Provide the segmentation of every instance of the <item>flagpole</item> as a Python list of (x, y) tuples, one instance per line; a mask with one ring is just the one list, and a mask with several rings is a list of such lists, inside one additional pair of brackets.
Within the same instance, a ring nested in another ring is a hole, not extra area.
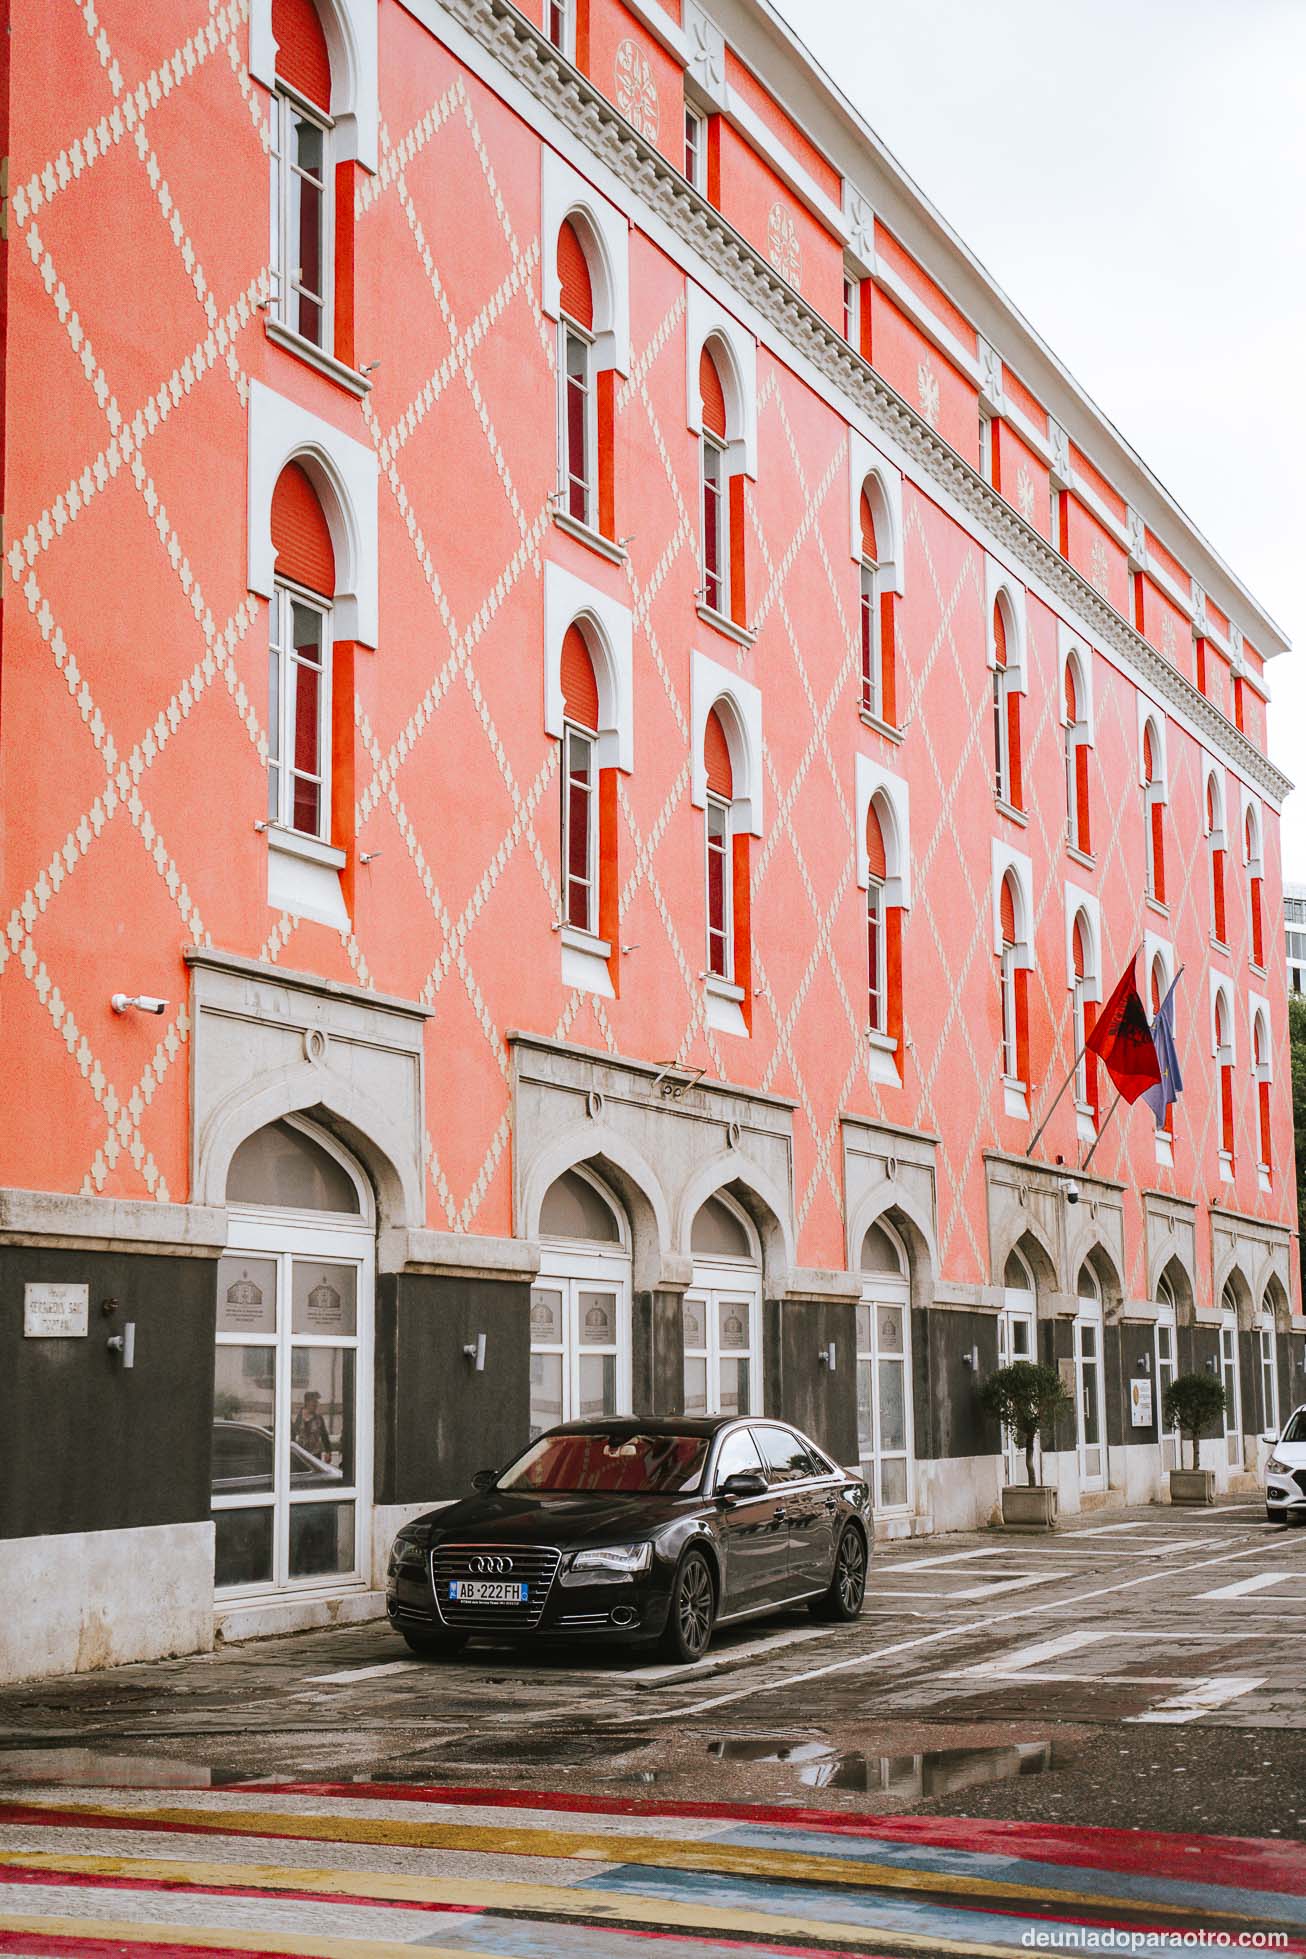
[[(1074, 1079), (1080, 1063), (1086, 1053), (1092, 1032), (1091, 1028), (1086, 1034), (1084, 1042), (1077, 1053), (1066, 1077), (1031, 1138), (1026, 1150), (1026, 1158), (1030, 1156), (1049, 1123), (1060, 1101)], [(1131, 958), (1130, 966), (1135, 968), (1139, 953), (1144, 949), (1141, 941)]]

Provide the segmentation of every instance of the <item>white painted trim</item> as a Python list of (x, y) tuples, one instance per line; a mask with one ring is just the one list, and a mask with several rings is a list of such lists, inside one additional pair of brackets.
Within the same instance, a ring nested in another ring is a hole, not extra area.
[(1148, 785), (1144, 756), (1144, 737), (1149, 719), (1157, 736), (1155, 760), (1159, 768), (1159, 778), (1153, 799), (1168, 804), (1167, 729), (1167, 718), (1165, 709), (1140, 690), (1136, 695), (1138, 778), (1140, 786), (1146, 789)]
[[(331, 113), (337, 135), (333, 147), (337, 160), (356, 159), (363, 168), (375, 174), (378, 164), (378, 0), (317, 0), (331, 65)], [(272, 26), (272, 0), (250, 0), (249, 69), (253, 78), (271, 90), (276, 82), (276, 43)]]
[(1093, 650), (1084, 639), (1058, 618), (1057, 623), (1058, 657), (1060, 684), (1059, 717), (1065, 726), (1065, 672), (1068, 662), (1074, 657), (1083, 684), (1079, 691), (1079, 721), (1076, 725), (1085, 728), (1084, 738), (1090, 746), (1094, 744), (1094, 695)]
[[(1213, 971), (1208, 974), (1210, 1010), (1210, 1028), (1211, 1054), (1220, 1062), (1226, 1061), (1236, 1067), (1237, 1059), (1235, 1005), (1233, 986), (1228, 977), (1220, 972)], [(1221, 996), (1225, 1000), (1225, 1021), (1228, 1034), (1227, 1046), (1222, 1056), (1216, 1037), (1216, 1003)]]
[[(1225, 772), (1221, 765), (1208, 755), (1203, 755), (1201, 766), (1202, 801), (1200, 815), (1202, 833), (1211, 847), (1221, 849), (1228, 853), (1228, 802)], [(1211, 827), (1207, 827), (1209, 791), (1212, 780), (1216, 785), (1216, 821)]]
[(629, 370), (629, 217), (547, 144), (541, 149), (541, 304), (544, 314), (555, 320), (560, 317), (561, 288), (557, 268), (557, 238), (564, 220), (580, 219), (576, 229), (587, 254), (594, 300), (594, 334), (598, 366), (626, 374)]
[(1007, 672), (1012, 676), (1010, 684), (1014, 691), (1025, 694), (1028, 686), (1026, 589), (992, 553), (985, 553), (985, 628), (986, 662), (990, 669), (996, 668), (996, 650), (992, 624), (995, 607), (1000, 598), (1004, 599), (1013, 627), (1007, 649)]
[[(1260, 799), (1244, 784), (1240, 783), (1239, 857), (1249, 876), (1264, 877), (1264, 822)], [(1246, 839), (1247, 821), (1249, 813), (1253, 816), (1256, 841), (1256, 851), (1250, 858), (1246, 856)]]
[(275, 556), (270, 527), (272, 497), (281, 471), (291, 460), (301, 463), (318, 491), (333, 543), (336, 577), (332, 628), (334, 640), (354, 640), (374, 649), (378, 642), (378, 462), (375, 452), (297, 403), (254, 380), (250, 383), (248, 430), (248, 588), (269, 599), (273, 593)]
[(320, 861), (268, 834), (267, 903), (275, 911), (315, 920), (343, 932), (349, 931), (350, 922), (341, 887), (339, 870)]
[(561, 674), (562, 643), (573, 622), (585, 628), (593, 662), (599, 700), (598, 759), (599, 767), (616, 767), (629, 774), (633, 769), (633, 625), (631, 611), (616, 599), (591, 586), (561, 565), (547, 561), (544, 570), (544, 723), (546, 733), (560, 740), (563, 732), (564, 702)]
[(622, 0), (625, 6), (649, 31), (664, 49), (684, 67), (688, 65), (690, 57), (689, 42), (681, 27), (674, 22), (657, 0)]
[(866, 843), (867, 815), (872, 798), (879, 794), (889, 806), (891, 834), (885, 833), (887, 875), (884, 890), (886, 905), (911, 908), (910, 794), (908, 782), (858, 751), (855, 757), (854, 837), (858, 886), (864, 890), (868, 887), (869, 871)]
[(1091, 969), (1084, 976), (1084, 996), (1086, 1000), (1100, 1001), (1102, 997), (1102, 944), (1100, 900), (1092, 893), (1068, 881), (1064, 885), (1066, 971), (1068, 988), (1073, 990), (1075, 983), (1073, 947), (1073, 929), (1076, 918), (1082, 911), (1087, 917), (1091, 939), (1090, 953)]
[(868, 478), (874, 479), (879, 491), (879, 501), (888, 529), (888, 538), (880, 536), (881, 512), (872, 507), (877, 519), (877, 548), (881, 554), (878, 564), (888, 589), (901, 596), (905, 593), (905, 562), (901, 472), (884, 458), (880, 451), (851, 425), (848, 430), (850, 522), (850, 556), (859, 564), (862, 558), (860, 499)]
[[(1273, 1021), (1269, 999), (1259, 993), (1248, 991), (1248, 1008), (1249, 1053), (1254, 1081), (1258, 1082), (1262, 1080), (1272, 1083), (1274, 1078), (1275, 1045), (1273, 1035)], [(1264, 1016), (1266, 1031), (1266, 1059), (1262, 1070), (1258, 1070), (1256, 1058), (1255, 1027), (1258, 1014)]]
[(1152, 965), (1157, 956), (1161, 956), (1166, 979), (1166, 990), (1172, 984), (1177, 970), (1173, 942), (1145, 929), (1143, 943), (1142, 983), (1140, 990), (1150, 1017), (1150, 989)]
[(727, 83), (722, 112), (727, 120), (803, 205), (842, 247), (848, 243), (849, 235), (842, 210), (825, 193), (788, 147), (773, 133), (737, 91)]
[(735, 712), (721, 718), (730, 747), (733, 779), (732, 825), (759, 837), (762, 833), (763, 781), (762, 702), (760, 689), (697, 650), (691, 653), (691, 801), (695, 807), (706, 808), (707, 790), (704, 739), (708, 713), (723, 697)]
[(756, 338), (691, 277), (686, 283), (686, 425), (697, 434), (701, 429), (700, 356), (704, 343), (711, 337), (724, 345), (726, 358), (718, 363), (726, 399), (728, 437), (727, 456), (730, 469), (757, 479)]
[(1013, 871), (1020, 896), (1023, 916), (1018, 915), (1016, 921), (1018, 936), (1013, 964), (1019, 968), (1030, 969), (1034, 966), (1033, 949), (1033, 925), (1034, 917), (1032, 860), (1029, 855), (1014, 850), (999, 838), (992, 838), (991, 843), (991, 891), (993, 922), (993, 949), (996, 956), (1001, 957), (1003, 946), (1001, 920), (1001, 888), (1007, 870)]
[(562, 985), (607, 998), (615, 997), (606, 957), (593, 945), (578, 944), (565, 937), (565, 927), (560, 946)]

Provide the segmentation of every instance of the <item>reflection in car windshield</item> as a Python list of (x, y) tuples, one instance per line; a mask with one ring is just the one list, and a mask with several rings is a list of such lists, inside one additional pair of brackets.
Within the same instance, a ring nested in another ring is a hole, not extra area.
[(1306, 1443), (1306, 1409), (1297, 1409), (1290, 1418), (1282, 1433), (1280, 1440), (1285, 1443)]
[(649, 1434), (617, 1430), (610, 1432), (547, 1435), (540, 1438), (500, 1481), (499, 1488), (544, 1491), (601, 1491), (615, 1493), (670, 1493), (694, 1491), (699, 1486), (708, 1445), (707, 1437), (684, 1434)]

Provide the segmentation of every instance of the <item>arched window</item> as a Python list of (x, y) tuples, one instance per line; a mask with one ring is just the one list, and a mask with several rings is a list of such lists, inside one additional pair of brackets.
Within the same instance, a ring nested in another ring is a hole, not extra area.
[(1089, 1002), (1094, 986), (1097, 964), (1091, 925), (1086, 913), (1081, 909), (1075, 916), (1072, 929), (1072, 1033), (1074, 1052), (1077, 1057), (1074, 1080), (1074, 1096), (1079, 1111), (1097, 1120), (1097, 1073), (1096, 1056), (1083, 1051), (1093, 1023)]
[(888, 514), (877, 478), (869, 477), (861, 494), (859, 506), (861, 549), (859, 617), (863, 713), (889, 726), (896, 726), (895, 594), (885, 571), (884, 555), (890, 547)]
[[(335, 589), (335, 558), (327, 520), (313, 485), (301, 464), (291, 461), (280, 473), (271, 502), (271, 533), (275, 553), (274, 588), (271, 596), (268, 737), (269, 761), (268, 822), (323, 843), (332, 841), (332, 785), (331, 778), (333, 691), (332, 601)], [(352, 715), (352, 700), (339, 703)]]
[(271, 241), (275, 317), (281, 326), (321, 350), (332, 352), (335, 274), (335, 163), (332, 152), (331, 62), (322, 22), (314, 0), (272, 0), (272, 28), (276, 43), (276, 86), (272, 94), (269, 131), (272, 174)]
[(992, 618), (993, 652), (993, 726), (995, 795), (1000, 802), (1014, 809), (1023, 809), (1022, 766), (1020, 739), (1020, 699), (1011, 662), (1010, 624), (1004, 601), (1000, 598), (995, 601)]
[(1253, 1069), (1257, 1100), (1258, 1165), (1262, 1178), (1269, 1180), (1272, 1168), (1271, 1139), (1271, 1092), (1272, 1070), (1268, 1023), (1264, 1009), (1257, 1008), (1253, 1020)]
[(719, 711), (713, 707), (707, 718), (704, 746), (704, 758), (708, 788), (705, 830), (707, 917), (707, 969), (710, 976), (732, 984), (735, 977), (734, 888), (731, 807), (734, 793), (733, 770), (728, 741)]
[(1249, 806), (1245, 814), (1244, 837), (1250, 930), (1251, 962), (1256, 968), (1265, 969), (1262, 893), (1263, 870), (1259, 824), (1255, 807)]
[(558, 233), (556, 259), (559, 294), (559, 499), (563, 513), (572, 521), (610, 539), (614, 537), (614, 443), (615, 375), (610, 359), (600, 359), (593, 278), (599, 250), (579, 212), (562, 222)]
[(868, 1027), (872, 1036), (879, 1036), (900, 1053), (902, 1033), (902, 904), (890, 901), (890, 890), (901, 891), (901, 866), (898, 860), (901, 845), (893, 812), (883, 794), (875, 794), (868, 801), (866, 821), (868, 997)]
[(1087, 715), (1087, 693), (1085, 680), (1077, 656), (1072, 653), (1067, 658), (1065, 668), (1065, 755), (1067, 814), (1067, 839), (1070, 847), (1086, 855), (1092, 851), (1089, 782), (1090, 733)]
[(1211, 772), (1206, 783), (1206, 836), (1208, 849), (1212, 937), (1222, 945), (1227, 945), (1227, 930), (1225, 892), (1225, 844), (1223, 798), (1217, 776)]
[(862, 1294), (857, 1309), (857, 1402), (859, 1458), (877, 1512), (906, 1509), (910, 1507), (911, 1419), (908, 1260), (896, 1232), (884, 1221), (870, 1225), (861, 1250)]
[(540, 1210), (541, 1265), (530, 1303), (530, 1437), (560, 1422), (630, 1411), (630, 1237), (622, 1207), (590, 1170), (578, 1166), (563, 1172), (546, 1191)]
[(599, 839), (599, 805), (596, 757), (599, 706), (593, 663), (580, 628), (574, 623), (565, 634), (562, 651), (562, 680), (564, 701), (563, 767), (561, 809), (563, 917), (567, 924), (590, 935), (598, 933)]
[(1143, 729), (1143, 759), (1146, 867), (1146, 895), (1163, 906), (1166, 901), (1164, 814), (1166, 797), (1159, 737), (1154, 723), (1149, 719)]
[(701, 577), (700, 600), (705, 609), (742, 627), (746, 625), (744, 570), (744, 478), (732, 456), (738, 432), (732, 425), (732, 397), (736, 392), (727, 352), (717, 340), (708, 340), (699, 357), (699, 385)]
[(1001, 1059), (1004, 1082), (1012, 1089), (1025, 1094), (1029, 1085), (1028, 1016), (1028, 954), (1023, 899), (1014, 873), (1008, 870), (1003, 877), (1000, 896), (1001, 945), (1000, 968)]
[(1219, 1157), (1222, 1171), (1232, 1177), (1234, 1150), (1233, 1052), (1231, 1010), (1228, 994), (1222, 987), (1215, 994), (1213, 1013), (1213, 1029), (1215, 1056), (1219, 1076), (1220, 1128)]

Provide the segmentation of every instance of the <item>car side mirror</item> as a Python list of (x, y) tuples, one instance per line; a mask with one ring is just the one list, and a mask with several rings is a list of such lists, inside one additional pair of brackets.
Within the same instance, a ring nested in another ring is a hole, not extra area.
[(1279, 1431), (1271, 1429), (1265, 1429), (1261, 1435), (1261, 1440), (1265, 1445), (1273, 1446), (1279, 1442)]
[(471, 1488), (478, 1493), (487, 1493), (495, 1488), (497, 1484), (499, 1471), (493, 1469), (482, 1469), (473, 1476)]
[(769, 1487), (766, 1476), (760, 1471), (745, 1470), (729, 1475), (719, 1487), (718, 1495), (734, 1500), (742, 1500), (766, 1495)]

